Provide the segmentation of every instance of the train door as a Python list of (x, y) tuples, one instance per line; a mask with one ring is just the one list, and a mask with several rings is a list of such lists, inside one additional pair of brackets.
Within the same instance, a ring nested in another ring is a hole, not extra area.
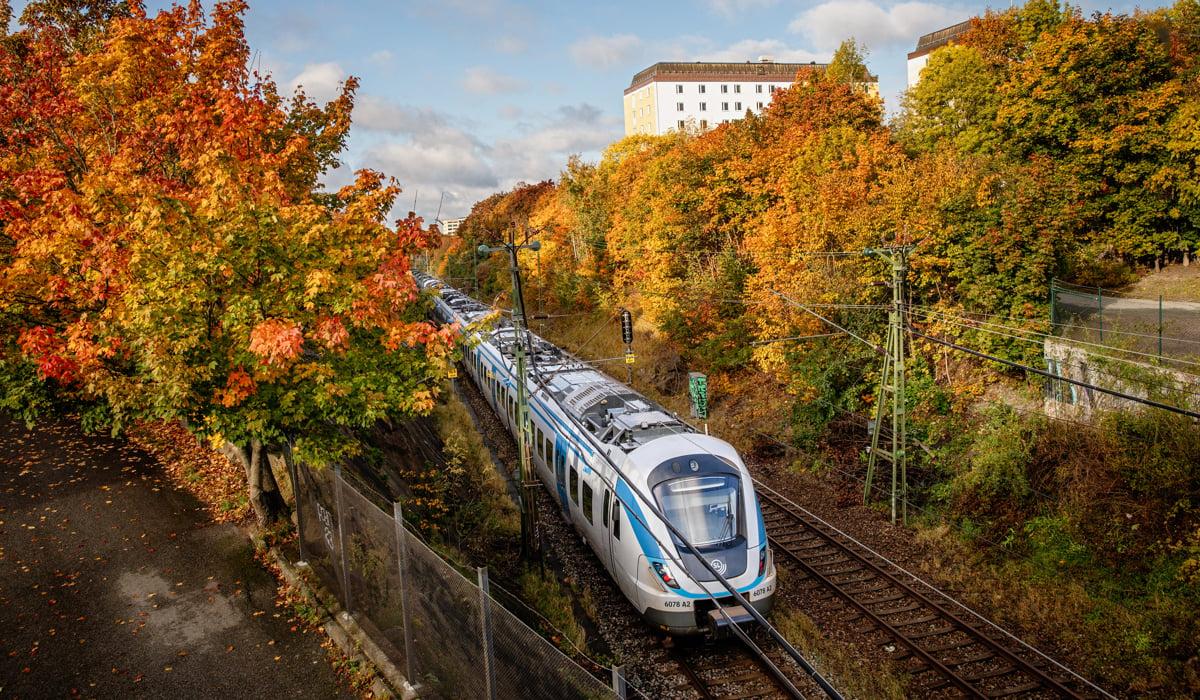
[(555, 439), (554, 464), (556, 490), (559, 496), (562, 509), (565, 514), (569, 511), (567, 489), (566, 462), (568, 444), (562, 437), (556, 434)]

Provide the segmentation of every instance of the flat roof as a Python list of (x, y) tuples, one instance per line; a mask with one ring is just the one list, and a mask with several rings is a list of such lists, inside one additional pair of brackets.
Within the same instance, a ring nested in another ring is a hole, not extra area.
[(659, 62), (635, 74), (629, 87), (624, 91), (627, 94), (652, 82), (664, 81), (687, 82), (709, 81), (754, 82), (786, 81), (790, 84), (798, 71), (804, 68), (822, 70), (829, 64), (812, 62), (808, 63), (785, 63), (762, 61), (754, 62)]

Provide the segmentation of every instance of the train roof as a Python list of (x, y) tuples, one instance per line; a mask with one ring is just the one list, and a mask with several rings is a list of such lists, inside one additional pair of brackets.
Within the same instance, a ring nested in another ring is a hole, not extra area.
[[(571, 354), (531, 332), (526, 332), (526, 348), (531, 377), (541, 391), (550, 395), (562, 410), (571, 416), (601, 442), (629, 452), (651, 441), (666, 436), (696, 431), (662, 406), (612, 378)], [(420, 288), (435, 290), (441, 301), (467, 324), (478, 321), (492, 312), (492, 308), (424, 273), (413, 273)], [(510, 320), (502, 319), (495, 325), (488, 340), (510, 363), (514, 363), (518, 336)]]

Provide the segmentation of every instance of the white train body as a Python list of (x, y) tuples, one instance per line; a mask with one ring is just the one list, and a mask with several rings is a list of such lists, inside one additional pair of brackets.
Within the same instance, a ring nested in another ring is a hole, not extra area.
[[(724, 587), (673, 536), (642, 498), (648, 496), (708, 561), (759, 613), (769, 612), (774, 598), (776, 573), (752, 479), (735, 449), (727, 442), (695, 431), (657, 404), (533, 334), (526, 381), (533, 439), (530, 450), (537, 474), (561, 510), (592, 549), (629, 600), (648, 622), (672, 634), (695, 634), (718, 630), (732, 618), (742, 622), (751, 619)], [(508, 429), (516, 435), (517, 423), (514, 347), (517, 333), (506, 321), (489, 330), (469, 330), (492, 309), (428, 276), (417, 274), (418, 285), (435, 293), (436, 316), (441, 323), (457, 323), (470, 334), (463, 347), (465, 368)], [(602, 455), (606, 454), (638, 488), (632, 488)]]

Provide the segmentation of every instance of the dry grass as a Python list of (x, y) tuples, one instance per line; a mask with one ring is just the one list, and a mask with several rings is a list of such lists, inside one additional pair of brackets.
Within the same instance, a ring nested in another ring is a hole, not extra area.
[(788, 608), (781, 603), (772, 615), (772, 620), (782, 635), (802, 652), (826, 679), (847, 697), (877, 700), (902, 700), (907, 697), (904, 678), (889, 668), (850, 652), (845, 645), (827, 639), (809, 617), (799, 610)]
[(1200, 261), (1194, 261), (1187, 267), (1177, 264), (1163, 268), (1160, 272), (1148, 274), (1129, 287), (1125, 293), (1131, 296), (1155, 299), (1160, 295), (1169, 300), (1200, 302)]

